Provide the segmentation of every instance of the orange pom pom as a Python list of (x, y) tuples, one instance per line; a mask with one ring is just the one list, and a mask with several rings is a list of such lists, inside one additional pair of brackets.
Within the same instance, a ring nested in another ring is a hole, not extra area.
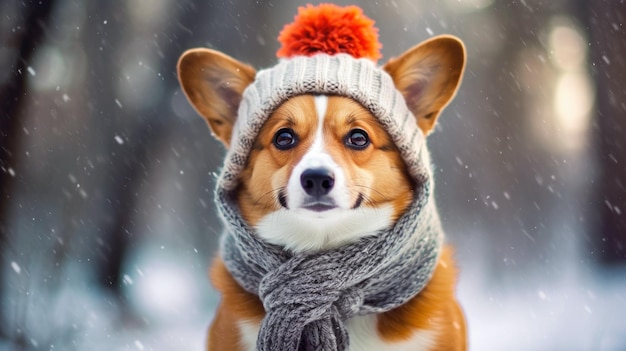
[(310, 56), (320, 52), (331, 55), (339, 53), (346, 53), (358, 58), (368, 58), (375, 61), (381, 57), (380, 50), (382, 46), (378, 41), (378, 29), (374, 27), (374, 21), (364, 15), (361, 9), (355, 5), (343, 7), (332, 4), (321, 4), (316, 7), (310, 4), (305, 7), (300, 7), (293, 23), (285, 25), (278, 38), (282, 46), (277, 53), (278, 58), (292, 57), (298, 55)]

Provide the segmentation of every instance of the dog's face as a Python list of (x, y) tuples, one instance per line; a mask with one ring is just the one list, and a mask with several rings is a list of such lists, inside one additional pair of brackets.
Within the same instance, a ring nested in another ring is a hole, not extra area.
[[(375, 117), (360, 104), (347, 97), (319, 95), (300, 95), (287, 100), (270, 115), (256, 139), (245, 168), (240, 175), (237, 199), (243, 217), (256, 229), (259, 237), (293, 251), (312, 251), (336, 247), (390, 226), (405, 210), (413, 198), (413, 185), (397, 148)], [(383, 67), (392, 77), (397, 88), (404, 96), (408, 106), (416, 117), (416, 122), (426, 135), (430, 132), (438, 115), (455, 93), (464, 67), (464, 49), (460, 41), (451, 37), (438, 37), (419, 45)], [(195, 49), (185, 53), (179, 62), (178, 73), (183, 89), (198, 112), (205, 117), (216, 137), (228, 147), (242, 92), (254, 79), (255, 70), (221, 53), (204, 49)]]
[(254, 144), (249, 161), (241, 176), (238, 200), (243, 215), (257, 230), (260, 236), (270, 242), (297, 251), (335, 247), (359, 237), (371, 234), (390, 225), (410, 202), (412, 186), (399, 153), (388, 135), (373, 115), (358, 103), (346, 97), (302, 95), (287, 100), (269, 117)]

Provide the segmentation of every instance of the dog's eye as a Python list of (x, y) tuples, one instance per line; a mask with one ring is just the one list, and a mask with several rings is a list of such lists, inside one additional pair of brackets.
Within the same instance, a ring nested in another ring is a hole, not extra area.
[(368, 146), (370, 142), (369, 138), (367, 134), (364, 130), (360, 129), (352, 129), (348, 134), (345, 139), (345, 145), (351, 148), (359, 150), (364, 149)]
[(276, 132), (273, 142), (276, 148), (282, 150), (286, 150), (291, 148), (296, 145), (297, 140), (296, 136), (293, 130), (287, 128), (283, 128)]

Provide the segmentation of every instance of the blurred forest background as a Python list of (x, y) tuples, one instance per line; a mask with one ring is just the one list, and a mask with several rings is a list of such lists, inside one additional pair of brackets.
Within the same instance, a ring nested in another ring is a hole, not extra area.
[[(186, 101), (177, 83), (174, 64), (185, 49), (201, 46), (215, 48), (258, 68), (274, 65), (278, 33), (305, 1), (69, 0), (1, 0), (0, 5), (0, 297), (0, 350), (201, 350), (218, 297), (208, 283), (207, 272), (221, 228), (213, 207), (213, 188), (224, 150)], [(471, 350), (626, 350), (626, 5), (623, 0), (517, 0), (383, 0), (355, 2), (378, 23), (385, 61), (433, 35), (449, 33), (460, 37), (467, 45), (469, 61), (464, 82), (454, 102), (444, 112), (429, 142), (436, 166), (437, 198), (449, 242), (455, 246), (462, 276), (458, 292), (468, 318)]]

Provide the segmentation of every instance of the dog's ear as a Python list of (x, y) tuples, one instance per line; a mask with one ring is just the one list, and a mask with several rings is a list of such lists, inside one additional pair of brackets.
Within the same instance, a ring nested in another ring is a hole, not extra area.
[(234, 59), (220, 52), (208, 49), (199, 48), (186, 51), (179, 59), (177, 67), (178, 78), (185, 94), (197, 112), (206, 119), (215, 137), (229, 147), (231, 139), (232, 130), (244, 89), (254, 80), (256, 72), (253, 68)]
[(431, 131), (439, 114), (453, 97), (459, 87), (465, 64), (466, 57), (464, 45), (458, 38), (451, 36), (439, 36), (428, 40), (410, 49), (399, 57), (392, 59), (382, 67), (391, 76), (396, 87), (403, 95), (409, 108), (417, 118), (418, 125), (425, 135)]

